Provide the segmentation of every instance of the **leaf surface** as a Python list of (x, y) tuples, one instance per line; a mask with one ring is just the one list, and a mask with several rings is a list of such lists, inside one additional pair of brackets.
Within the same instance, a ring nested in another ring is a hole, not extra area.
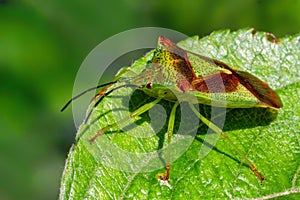
[[(196, 137), (184, 137), (179, 134), (174, 134), (172, 140), (178, 142), (187, 139), (188, 146), (172, 146), (171, 154), (175, 155), (171, 167), (171, 179), (169, 184), (162, 184), (157, 178), (157, 174), (164, 173), (163, 167), (165, 160), (159, 157), (164, 157), (167, 151), (157, 152), (166, 145), (167, 122), (173, 103), (162, 101), (149, 111), (136, 118), (135, 122), (120, 123), (118, 127), (111, 128), (94, 143), (90, 144), (88, 140), (102, 128), (121, 120), (131, 111), (156, 99), (146, 95), (141, 91), (125, 88), (119, 90), (112, 93), (99, 104), (87, 124), (82, 124), (78, 131), (77, 136), (81, 136), (77, 144), (72, 147), (67, 159), (61, 185), (60, 199), (172, 199), (261, 198), (289, 195), (289, 199), (298, 199), (300, 194), (300, 159), (299, 154), (300, 106), (299, 102), (300, 90), (300, 36), (291, 36), (281, 39), (279, 43), (272, 43), (263, 32), (253, 32), (253, 30), (241, 30), (234, 32), (226, 30), (214, 32), (205, 38), (192, 37), (180, 42), (179, 46), (190, 51), (219, 60), (234, 68), (250, 72), (269, 84), (280, 96), (284, 106), (277, 113), (269, 109), (254, 108), (250, 109), (227, 109), (226, 115), (222, 114), (215, 116), (210, 115), (211, 107), (199, 105), (200, 111), (209, 118), (219, 119), (225, 119), (223, 130), (234, 143), (255, 163), (258, 170), (265, 176), (266, 180), (262, 183), (244, 163), (242, 159), (224, 138), (219, 138), (214, 147), (207, 137), (207, 128), (200, 122)], [(182, 126), (190, 126), (196, 117), (177, 111), (176, 117), (175, 132)], [(129, 69), (138, 73), (145, 67), (147, 61), (151, 56), (151, 52), (135, 62)], [(180, 119), (184, 114), (187, 121), (183, 124)], [(131, 76), (125, 73), (121, 76)], [(143, 157), (149, 154), (153, 157)]]

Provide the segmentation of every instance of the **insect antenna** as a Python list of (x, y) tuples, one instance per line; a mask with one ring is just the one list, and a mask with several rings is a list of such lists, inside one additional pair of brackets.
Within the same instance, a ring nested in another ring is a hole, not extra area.
[(94, 110), (104, 98), (114, 91), (119, 89), (122, 88), (127, 87), (136, 88), (139, 86), (132, 84), (126, 84), (119, 86), (112, 89), (106, 92), (98, 99), (89, 112), (86, 117), (84, 121), (84, 123), (87, 123), (88, 120)]
[(70, 104), (70, 103), (81, 96), (90, 91), (92, 91), (99, 88), (109, 85), (113, 84), (119, 81), (117, 80), (118, 81), (114, 81), (107, 83), (103, 84), (93, 87), (90, 88), (71, 98), (63, 107), (61, 110), (62, 113)]

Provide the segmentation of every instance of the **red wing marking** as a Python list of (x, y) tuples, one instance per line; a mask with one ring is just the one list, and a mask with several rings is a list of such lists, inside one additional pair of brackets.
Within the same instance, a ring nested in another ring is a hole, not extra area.
[(281, 101), (279, 97), (277, 95), (267, 84), (251, 74), (246, 72), (240, 71), (236, 71), (236, 73), (238, 76), (241, 83), (254, 95), (262, 102), (274, 108), (278, 109), (282, 107), (283, 106)]
[(232, 74), (228, 74), (221, 72), (222, 73), (218, 73), (200, 78), (195, 79), (192, 83), (192, 85), (193, 89), (201, 92), (214, 93), (223, 93), (227, 92), (227, 93), (236, 91), (239, 83), (239, 80)]
[(230, 70), (233, 75), (237, 78), (240, 83), (244, 86), (257, 98), (263, 103), (267, 105), (276, 109), (280, 109), (283, 105), (279, 97), (269, 86), (269, 85), (253, 75), (247, 72), (236, 70), (231, 69), (229, 66), (222, 62), (215, 60), (214, 61), (217, 65), (223, 68)]

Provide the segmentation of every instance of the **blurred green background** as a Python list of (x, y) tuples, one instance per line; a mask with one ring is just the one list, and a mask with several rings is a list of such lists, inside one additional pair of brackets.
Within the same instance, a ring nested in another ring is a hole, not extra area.
[(287, 35), (299, 33), (300, 25), (300, 0), (196, 0), (187, 0), (183, 1), (175, 0), (153, 0), (149, 1), (137, 0), (129, 0), (101, 1), (97, 0), (83, 1), (75, 0), (71, 1), (61, 0), (0, 0), (0, 90), (0, 119), (0, 199), (57, 199), (60, 185), (60, 178), (68, 151), (74, 140), (76, 130), (72, 119), (71, 108), (64, 113), (60, 113), (60, 108), (71, 96), (74, 79), (82, 61), (93, 48), (102, 41), (115, 34), (133, 28), (148, 26), (163, 27), (176, 30), (188, 35), (197, 35), (204, 36), (215, 30), (229, 28), (233, 30), (246, 27), (253, 27), (257, 30), (271, 32), (280, 37)]

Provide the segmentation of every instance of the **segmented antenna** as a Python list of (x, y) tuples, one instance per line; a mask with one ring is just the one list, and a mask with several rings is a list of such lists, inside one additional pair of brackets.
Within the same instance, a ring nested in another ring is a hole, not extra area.
[(126, 87), (137, 88), (138, 86), (131, 84), (124, 84), (126, 85), (122, 85), (112, 89), (104, 93), (96, 102), (89, 112), (84, 121), (84, 123), (87, 123), (88, 120), (94, 110), (104, 98), (114, 91), (119, 89), (122, 88)]
[[(100, 96), (100, 97), (96, 102), (89, 112), (84, 121), (84, 123), (86, 123), (94, 110), (104, 98), (114, 91), (119, 89), (122, 88), (129, 87), (133, 88), (137, 88), (139, 86), (132, 84), (126, 84), (119, 86), (112, 89), (108, 91), (101, 95), (99, 95), (100, 93), (97, 94), (91, 99), (94, 100)], [(63, 112), (72, 102), (86, 93), (94, 90), (99, 88), (114, 84), (118, 82), (121, 82), (132, 79), (130, 78), (128, 79), (118, 80), (103, 84), (93, 87), (90, 88), (73, 97), (62, 107), (61, 112)]]
[(119, 81), (117, 80), (118, 81), (114, 81), (107, 83), (103, 84), (93, 87), (90, 88), (71, 98), (63, 107), (61, 110), (62, 113), (71, 103), (73, 101), (86, 93), (90, 91), (92, 91), (99, 88), (113, 84)]

